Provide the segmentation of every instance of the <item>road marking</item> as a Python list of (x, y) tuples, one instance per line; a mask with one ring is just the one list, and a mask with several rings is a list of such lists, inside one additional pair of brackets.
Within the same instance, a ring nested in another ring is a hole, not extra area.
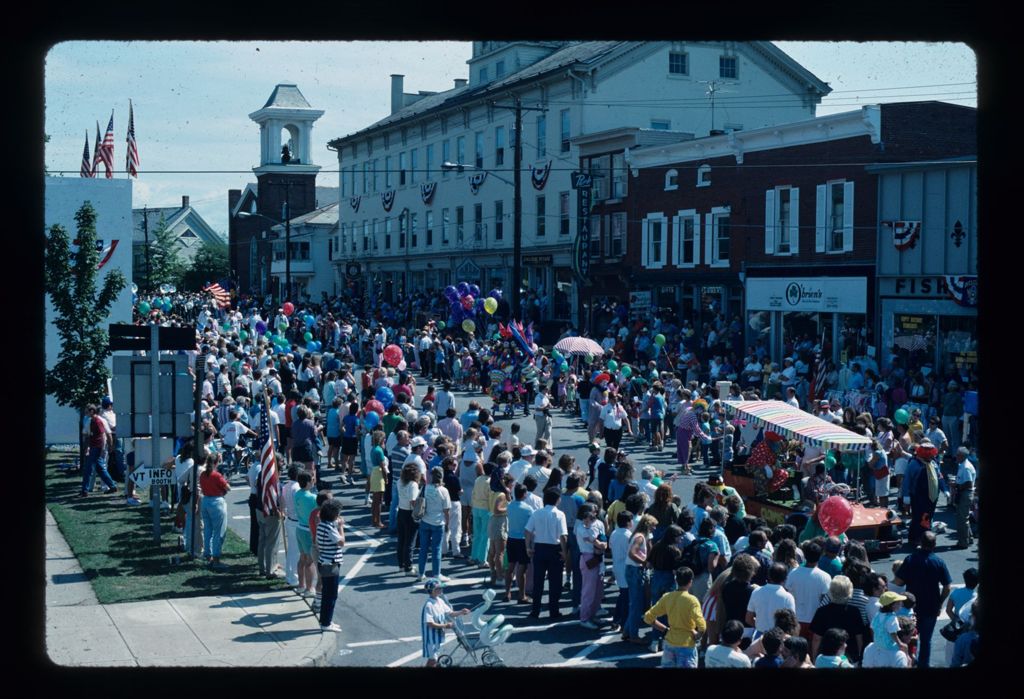
[(616, 634), (610, 633), (598, 639), (561, 665), (570, 666), (578, 665), (586, 661), (587, 657), (603, 645), (615, 640)]
[(242, 519), (246, 520), (250, 519), (250, 515), (236, 515), (232, 517), (232, 519), (237, 520), (242, 520)]
[[(387, 667), (391, 668), (400, 666), (408, 663), (418, 658), (422, 658), (423, 651), (421, 649), (388, 664)], [(456, 640), (456, 636), (450, 636), (443, 642), (442, 646), (446, 645)]]
[(359, 642), (345, 644), (350, 648), (356, 648), (372, 646), (387, 645), (398, 643), (403, 643), (421, 640), (421, 636), (413, 636), (394, 639), (389, 639), (374, 641)]
[(534, 667), (564, 667), (568, 665), (576, 666), (603, 663), (616, 662), (623, 660), (646, 659), (660, 657), (661, 653), (646, 653), (638, 655), (624, 655), (593, 659), (589, 658), (581, 660), (572, 664), (572, 660), (559, 663), (553, 663), (540, 665)]
[[(365, 565), (382, 542), (375, 540), (369, 542), (369, 547), (366, 551), (357, 561), (344, 577), (339, 582), (338, 590), (339, 594), (345, 588), (347, 584)], [(352, 532), (357, 532), (358, 530), (353, 529)]]

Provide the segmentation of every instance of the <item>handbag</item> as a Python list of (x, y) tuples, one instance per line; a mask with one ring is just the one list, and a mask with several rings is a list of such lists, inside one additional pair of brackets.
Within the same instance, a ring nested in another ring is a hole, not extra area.
[(873, 471), (874, 475), (877, 480), (881, 480), (885, 478), (890, 475), (890, 470), (888, 466), (885, 466), (880, 469)]
[(588, 569), (592, 569), (597, 568), (600, 564), (602, 560), (603, 556), (600, 554), (594, 554), (586, 561), (586, 565)]
[(415, 502), (415, 504), (412, 509), (412, 518), (414, 522), (420, 522), (424, 517), (426, 508), (425, 497), (425, 492), (420, 495), (420, 496)]
[(969, 629), (959, 618), (954, 618), (946, 625), (940, 629), (940, 635), (951, 643), (955, 642), (959, 636)]

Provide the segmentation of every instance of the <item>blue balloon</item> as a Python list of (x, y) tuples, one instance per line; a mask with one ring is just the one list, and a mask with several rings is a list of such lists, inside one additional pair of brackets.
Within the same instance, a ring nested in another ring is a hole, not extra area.
[(455, 301), (458, 299), (459, 295), (458, 291), (455, 286), (448, 285), (444, 290), (443, 295), (446, 299), (450, 301)]
[(457, 286), (457, 290), (460, 297), (467, 295), (470, 291), (470, 287), (468, 283), (464, 282), (460, 282)]
[(375, 394), (375, 398), (384, 406), (385, 410), (389, 409), (395, 398), (393, 390), (387, 386), (383, 386), (378, 388)]
[(306, 347), (309, 352), (313, 352), (317, 351), (316, 343), (317, 342), (312, 340), (307, 343)]
[(480, 288), (475, 284), (469, 284), (469, 293), (475, 298), (480, 297)]
[(377, 426), (380, 422), (380, 416), (376, 412), (372, 411), (367, 411), (363, 419), (364, 424), (367, 429), (371, 430)]
[(312, 315), (307, 315), (305, 318), (305, 322), (307, 327), (310, 328), (314, 326), (315, 324), (315, 319)]
[(497, 300), (501, 300), (502, 296), (501, 290), (496, 288), (491, 290), (488, 295), (489, 296), (494, 298)]
[(280, 345), (279, 344), (276, 348), (276, 353), (279, 354), (284, 354), (288, 351), (287, 347)]

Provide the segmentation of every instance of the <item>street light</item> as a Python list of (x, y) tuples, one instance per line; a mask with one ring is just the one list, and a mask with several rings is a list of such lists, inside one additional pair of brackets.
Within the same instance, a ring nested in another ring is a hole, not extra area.
[[(285, 205), (285, 221), (279, 221), (263, 214), (252, 212), (239, 211), (238, 216), (243, 218), (252, 217), (258, 217), (263, 218), (277, 225), (285, 225), (286, 257), (286, 289), (285, 300), (289, 300), (292, 292), (290, 265), (291, 259), (290, 236), (290, 220), (288, 203), (286, 200)], [(271, 258), (271, 269), (273, 260)]]
[[(510, 317), (515, 317), (520, 310), (520, 290), (522, 283), (522, 270), (521, 266), (522, 250), (522, 240), (521, 219), (522, 211), (520, 170), (521, 166), (521, 151), (517, 132), (514, 172), (514, 181), (510, 182), (506, 179), (498, 175), (493, 175), (496, 179), (513, 187), (513, 244), (512, 297), (510, 307)], [(484, 170), (473, 165), (446, 161), (441, 164), (442, 171), (449, 171), (454, 170), (461, 172), (466, 168), (477, 170)], [(521, 128), (519, 121), (517, 113), (517, 128)]]

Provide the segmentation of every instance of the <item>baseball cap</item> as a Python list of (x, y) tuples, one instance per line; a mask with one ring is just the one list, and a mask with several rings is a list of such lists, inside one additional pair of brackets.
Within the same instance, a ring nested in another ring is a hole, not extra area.
[(524, 457), (529, 456), (533, 456), (536, 454), (536, 450), (531, 446), (527, 444), (521, 448), (521, 455)]
[(823, 407), (827, 407), (830, 406), (830, 402), (827, 400), (819, 400), (819, 405)]
[(427, 446), (427, 442), (421, 437), (418, 436), (413, 438), (410, 442), (410, 448), (414, 449), (414, 448)]
[(907, 597), (896, 592), (892, 591), (885, 591), (879, 598), (879, 606), (884, 607), (898, 601), (905, 601)]
[(426, 580), (424, 584), (424, 588), (428, 593), (432, 591), (436, 588), (444, 588), (444, 584), (440, 579), (436, 578), (431, 578)]
[(112, 406), (113, 402), (111, 397), (110, 396), (106, 396), (102, 399), (101, 403), (102, 407), (108, 407)]

